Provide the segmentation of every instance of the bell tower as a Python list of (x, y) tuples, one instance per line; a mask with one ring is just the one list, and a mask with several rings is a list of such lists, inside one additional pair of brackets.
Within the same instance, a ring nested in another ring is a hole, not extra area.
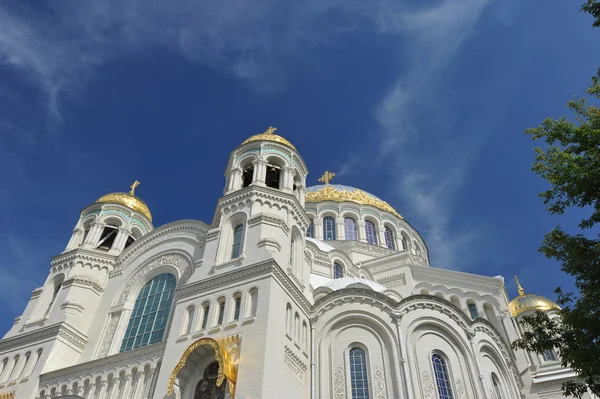
[[(12, 358), (11, 369), (5, 368), (0, 377), (0, 389), (16, 385), (19, 397), (34, 397), (33, 392), (38, 379), (27, 376), (37, 375), (77, 363), (88, 342), (93, 315), (97, 309), (118, 256), (135, 241), (153, 229), (151, 213), (145, 203), (133, 193), (140, 182), (134, 181), (130, 191), (107, 194), (83, 209), (64, 252), (51, 259), (49, 274), (43, 286), (34, 290), (22, 315), (16, 318), (12, 327), (4, 337), (0, 355), (5, 358)], [(22, 342), (27, 342), (27, 348), (23, 348)]]
[[(206, 252), (214, 251), (215, 270), (225, 270), (245, 264), (252, 264), (267, 259), (274, 259), (302, 291), (308, 287), (309, 269), (304, 260), (305, 234), (310, 221), (304, 210), (304, 201), (308, 171), (304, 162), (294, 146), (282, 136), (275, 134), (276, 128), (270, 126), (265, 132), (250, 137), (232, 152), (225, 172), (226, 184), (223, 195), (219, 200), (213, 221), (213, 229), (208, 235)], [(206, 257), (205, 262), (212, 258)]]

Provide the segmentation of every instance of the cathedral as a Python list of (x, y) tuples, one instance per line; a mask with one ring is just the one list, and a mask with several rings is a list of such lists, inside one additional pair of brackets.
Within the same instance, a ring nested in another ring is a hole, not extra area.
[(179, 220), (154, 228), (150, 209), (136, 194), (137, 180), (128, 192), (107, 193), (81, 211), (65, 250), (51, 259), (47, 280), (33, 291), (26, 307), (0, 342), (0, 399), (505, 399), (562, 398), (561, 383), (576, 376), (571, 370), (561, 367), (557, 352), (532, 353), (511, 350), (510, 344), (523, 332), (518, 319), (539, 309), (555, 316), (559, 306), (544, 297), (526, 293), (519, 284), (518, 296), (511, 300), (501, 276), (490, 277), (443, 269), (430, 265), (428, 247), (418, 232), (386, 201), (358, 188), (332, 183), (335, 173), (325, 172), (316, 186), (307, 186), (308, 168), (295, 146), (271, 129), (249, 138), (232, 151), (225, 170), (225, 186), (211, 221)]

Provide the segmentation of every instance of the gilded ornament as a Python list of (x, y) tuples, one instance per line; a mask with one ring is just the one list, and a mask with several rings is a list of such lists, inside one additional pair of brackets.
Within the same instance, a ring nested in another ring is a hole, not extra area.
[(282, 137), (273, 133), (278, 129), (273, 127), (269, 127), (265, 132), (252, 136), (244, 141), (241, 145), (244, 145), (250, 142), (257, 141), (271, 141), (279, 143), (287, 146), (295, 150), (296, 149), (289, 141)]
[(306, 202), (320, 202), (324, 201), (347, 202), (354, 202), (363, 205), (369, 205), (384, 211), (389, 212), (402, 219), (402, 216), (386, 202), (374, 197), (359, 189), (355, 189), (351, 191), (347, 190), (339, 190), (334, 186), (327, 184), (325, 186), (317, 191), (311, 191), (306, 193), (305, 198)]
[(0, 399), (14, 399), (15, 397), (15, 391), (11, 391), (11, 392), (0, 393)]
[(329, 183), (332, 179), (332, 178), (336, 176), (336, 174), (328, 171), (325, 171), (321, 178), (318, 179), (319, 182), (322, 182), (326, 184), (327, 185), (329, 185)]
[(141, 183), (136, 180), (130, 187), (131, 189), (129, 193), (119, 192), (107, 194), (99, 198), (96, 202), (99, 203), (117, 203), (126, 206), (131, 209), (144, 215), (148, 220), (152, 221), (152, 216), (145, 202), (138, 197), (134, 195), (135, 188)]
[(514, 317), (528, 310), (541, 310), (539, 311), (557, 310), (561, 309), (556, 303), (542, 296), (531, 294), (526, 294), (523, 288), (520, 284), (517, 277), (515, 275), (519, 296), (512, 300), (509, 304), (509, 309), (513, 317)]

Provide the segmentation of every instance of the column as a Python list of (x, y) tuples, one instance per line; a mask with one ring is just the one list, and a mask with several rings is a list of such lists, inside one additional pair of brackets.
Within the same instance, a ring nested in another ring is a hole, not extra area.
[(104, 223), (102, 223), (97, 221), (93, 223), (92, 223), (87, 237), (86, 238), (85, 242), (82, 244), (87, 248), (94, 248), (100, 237), (104, 227)]
[(83, 235), (83, 229), (79, 228), (75, 228), (73, 231), (72, 236), (67, 245), (65, 249), (65, 252), (69, 251), (75, 248), (79, 243), (79, 238), (82, 233)]
[(129, 235), (131, 235), (131, 231), (126, 227), (122, 226), (118, 228), (117, 235), (113, 244), (111, 248), (108, 253), (113, 255), (121, 253), (124, 249), (126, 241)]
[(86, 399), (92, 399), (95, 392), (96, 385), (95, 380), (89, 382), (87, 392), (88, 393), (85, 392), (84, 391), (82, 396)]
[(124, 376), (124, 381), (123, 392), (120, 397), (124, 399), (129, 399), (132, 388), (133, 378), (132, 379), (132, 374), (133, 373), (129, 372)]
[(254, 168), (254, 173), (253, 184), (260, 186), (266, 186), (265, 182), (266, 176), (267, 164), (266, 160), (258, 159), (253, 162)]
[(242, 188), (242, 184), (241, 180), (242, 174), (243, 172), (241, 168), (234, 168), (231, 172), (230, 176), (229, 177), (228, 186), (226, 192), (227, 193), (234, 191), (238, 189)]
[(118, 377), (114, 377), (113, 375), (112, 383), (112, 387), (110, 391), (110, 396), (109, 394), (108, 399), (117, 399), (118, 397), (119, 390), (120, 386), (120, 378)]
[(145, 370), (138, 370), (136, 373), (136, 378), (133, 392), (132, 399), (142, 399), (142, 396), (144, 388), (145, 374)]
[(281, 187), (282, 187), (282, 191), (291, 193), (293, 190), (293, 168), (288, 166), (283, 166), (282, 171), (282, 177), (283, 179)]
[(379, 226), (378, 229), (378, 240), (379, 246), (386, 247), (387, 247), (385, 240), (385, 230), (383, 226)]
[(362, 219), (357, 222), (358, 226), (358, 238), (360, 242), (364, 242), (365, 243), (367, 242), (366, 237), (365, 223)]
[(98, 395), (98, 399), (106, 399), (106, 395), (108, 387), (108, 380), (104, 379), (100, 381), (100, 390)]
[(336, 219), (336, 239), (339, 240), (344, 240), (345, 238), (345, 231), (344, 220), (343, 218), (338, 216)]
[(321, 240), (323, 240), (323, 226), (322, 224), (323, 222), (321, 218), (317, 217), (318, 218), (315, 218), (313, 222), (314, 224), (314, 238)]

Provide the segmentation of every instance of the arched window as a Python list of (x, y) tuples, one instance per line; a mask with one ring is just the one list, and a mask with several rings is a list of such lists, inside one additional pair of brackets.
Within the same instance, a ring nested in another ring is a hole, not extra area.
[(242, 247), (243, 225), (244, 224), (239, 224), (234, 228), (233, 239), (232, 249), (231, 254), (231, 258), (234, 259), (238, 258), (240, 256)]
[(294, 318), (294, 338), (297, 343), (300, 344), (300, 327), (301, 329), (300, 322), (300, 318), (298, 313), (296, 311)]
[(203, 309), (203, 315), (201, 328), (206, 330), (208, 321), (210, 309), (210, 302), (209, 304), (208, 302), (204, 304)]
[(495, 373), (492, 373), (491, 376), (492, 382), (494, 389), (494, 391), (496, 395), (496, 399), (503, 399), (500, 388), (500, 385), (499, 380)]
[(53, 295), (47, 307), (45, 315), (49, 314), (56, 299), (62, 287), (62, 285), (64, 281), (64, 276), (62, 273), (54, 282), (54, 288)]
[(339, 263), (335, 262), (334, 264), (333, 271), (333, 277), (334, 279), (338, 279), (343, 277), (343, 269), (341, 265)]
[(223, 323), (225, 311), (225, 298), (220, 298), (218, 301), (218, 312), (217, 325), (221, 325)]
[(468, 306), (471, 318), (474, 320), (478, 318), (478, 313), (477, 309), (476, 304), (472, 303), (469, 303)]
[(233, 320), (237, 322), (240, 318), (241, 304), (241, 293), (240, 295), (239, 293), (234, 295), (233, 314)]
[(385, 231), (384, 235), (385, 237), (385, 241), (387, 248), (391, 249), (395, 249), (395, 240), (394, 235), (392, 231), (389, 227), (385, 227)]
[(369, 399), (369, 387), (367, 371), (366, 356), (364, 351), (359, 348), (352, 348), (349, 353), (350, 363), (350, 372), (352, 399)]
[(267, 169), (265, 179), (265, 183), (267, 187), (278, 189), (280, 188), (281, 168), (280, 166), (272, 164), (267, 164)]
[(289, 263), (292, 270), (295, 270), (294, 265), (294, 245), (295, 245), (293, 236), (291, 240), (290, 252)]
[(25, 356), (23, 364), (19, 371), (17, 373), (15, 378), (20, 378), (28, 367), (29, 365), (29, 361), (31, 356), (31, 352), (27, 352)]
[(314, 222), (311, 218), (310, 221), (310, 222), (306, 232), (306, 237), (314, 238)]
[(324, 240), (336, 240), (336, 226), (335, 219), (332, 217), (328, 216), (323, 219), (323, 236)]
[(349, 217), (345, 217), (344, 220), (345, 239), (348, 240), (357, 240), (357, 235), (356, 222), (353, 218)]
[(365, 223), (365, 227), (366, 237), (368, 243), (373, 245), (377, 245), (378, 243), (375, 225), (372, 221), (367, 220)]
[[(120, 222), (114, 221), (116, 222), (107, 222), (101, 234), (101, 236), (96, 248), (102, 250), (109, 251), (112, 247), (118, 234)], [(107, 223), (113, 223), (111, 224)]]
[(248, 317), (254, 317), (256, 316), (257, 308), (257, 302), (258, 290), (255, 288), (250, 291), (249, 298), (249, 303), (247, 307), (248, 311), (249, 310), (247, 318)]
[(252, 164), (248, 166), (243, 168), (242, 175), (242, 187), (247, 187), (252, 183), (253, 179), (254, 170), (254, 166)]
[(302, 326), (302, 346), (306, 351), (308, 348), (308, 329), (306, 321), (303, 321)]
[(450, 378), (446, 362), (441, 356), (435, 354), (432, 356), (432, 360), (435, 377), (439, 398), (440, 399), (454, 399), (453, 395), (450, 380)]
[(408, 245), (406, 237), (403, 234), (401, 241), (402, 245), (402, 249), (404, 250), (408, 250)]
[(155, 277), (146, 284), (139, 293), (134, 305), (120, 350), (122, 352), (156, 343), (162, 340), (169, 314), (176, 284), (175, 277), (171, 274), (165, 273)]
[(292, 309), (290, 304), (288, 303), (286, 307), (286, 332), (289, 338), (291, 339), (292, 335)]
[(193, 321), (195, 307), (192, 305), (186, 309), (186, 314), (185, 312), (183, 322), (182, 324), (181, 335), (186, 335), (190, 333), (192, 323)]

